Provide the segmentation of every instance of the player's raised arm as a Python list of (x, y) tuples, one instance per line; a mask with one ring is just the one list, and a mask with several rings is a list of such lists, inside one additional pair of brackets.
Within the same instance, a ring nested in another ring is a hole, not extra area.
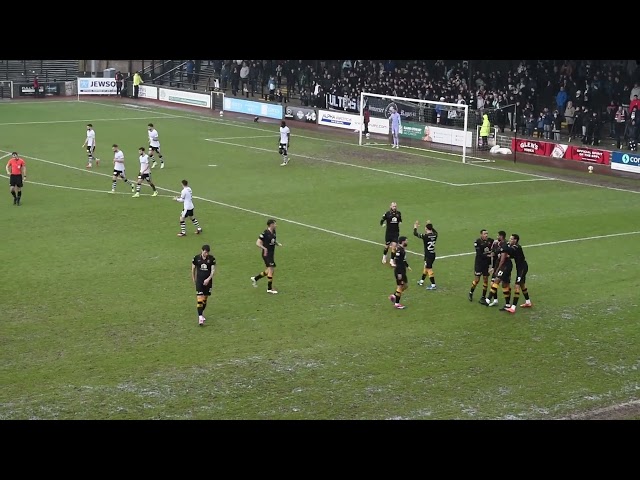
[(416, 220), (414, 223), (413, 228), (413, 235), (419, 238), (423, 238), (424, 235), (418, 232), (417, 230), (419, 226), (419, 221)]

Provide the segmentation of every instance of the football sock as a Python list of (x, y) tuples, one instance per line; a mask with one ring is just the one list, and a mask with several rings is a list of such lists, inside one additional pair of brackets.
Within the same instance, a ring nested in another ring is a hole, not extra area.
[(115, 179), (112, 183), (112, 190), (115, 191), (117, 183), (117, 182)]
[(186, 223), (185, 221), (181, 221), (180, 224), (181, 233), (186, 233)]
[(525, 299), (525, 300), (529, 301), (530, 299), (528, 292), (528, 290), (526, 286), (525, 285), (522, 289), (522, 293)]
[(473, 293), (475, 290), (479, 282), (479, 280), (475, 279), (472, 282), (470, 290), (470, 293)]
[(200, 300), (198, 300), (197, 303), (197, 311), (199, 316), (201, 316), (203, 314), (204, 308), (204, 302)]
[(429, 271), (429, 278), (432, 285), (435, 285), (435, 278), (433, 270)]
[(268, 282), (268, 287), (267, 285), (268, 290), (272, 290), (273, 284), (273, 277), (271, 276), (267, 276)]
[(426, 278), (428, 274), (428, 272), (426, 268), (423, 271), (423, 273), (421, 279), (424, 281)]
[(512, 305), (517, 305), (519, 300), (520, 292), (519, 290), (515, 290), (514, 292)]
[(497, 283), (492, 283), (491, 286), (489, 294), (489, 296), (485, 298), (487, 298), (490, 300), (497, 297), (497, 293), (498, 285)]
[(154, 184), (152, 183), (150, 183), (150, 185), (153, 191), (155, 192), (156, 190), (156, 188)]
[(387, 249), (386, 247), (383, 251), (383, 255), (385, 255), (386, 256), (389, 250), (388, 246)]
[(506, 287), (503, 287), (503, 293), (506, 305), (510, 305), (511, 291), (510, 285)]
[(486, 297), (486, 295), (488, 287), (488, 282), (487, 278), (485, 278), (483, 284), (482, 296), (485, 297)]
[(141, 184), (136, 184), (136, 192), (139, 193), (141, 189)]
[(267, 276), (267, 272), (265, 271), (262, 272), (252, 278), (257, 281), (266, 276)]
[(15, 198), (17, 197), (16, 193), (15, 191), (11, 191), (12, 196)]
[(202, 303), (203, 303), (202, 310), (203, 313), (207, 306), (207, 304), (208, 297), (206, 297), (205, 295), (205, 297)]
[(17, 196), (19, 200), (20, 199), (22, 195), (22, 191), (21, 190), (17, 192)]
[(199, 223), (197, 219), (193, 217), (191, 217), (191, 222), (192, 220), (193, 225), (195, 225), (198, 230), (200, 227)]
[(402, 293), (401, 289), (398, 287), (395, 292), (394, 294), (396, 299), (396, 303), (399, 304), (401, 299)]

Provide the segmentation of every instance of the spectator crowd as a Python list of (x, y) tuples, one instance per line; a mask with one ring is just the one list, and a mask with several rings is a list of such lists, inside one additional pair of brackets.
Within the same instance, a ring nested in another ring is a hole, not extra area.
[(256, 96), (272, 101), (286, 102), (295, 96), (304, 105), (327, 109), (326, 94), (342, 97), (345, 110), (357, 102), (362, 91), (392, 96), (464, 104), (475, 114), (470, 117), (480, 120), (486, 112), (492, 123), (502, 132), (508, 129), (522, 135), (558, 140), (561, 133), (596, 146), (606, 136), (616, 139), (617, 145), (633, 146), (640, 132), (637, 124), (640, 105), (640, 66), (633, 61), (632, 67), (600, 61), (559, 61), (555, 60), (499, 61), (355, 60), (313, 61), (296, 60), (212, 60), (214, 69), (219, 76), (221, 90), (231, 90), (231, 95)]

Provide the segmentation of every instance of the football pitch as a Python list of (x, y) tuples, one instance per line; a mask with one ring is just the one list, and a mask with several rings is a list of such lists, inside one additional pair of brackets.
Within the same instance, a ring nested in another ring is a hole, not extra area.
[[(252, 122), (153, 107), (135, 108), (100, 102), (29, 102), (0, 104), (0, 155), (4, 163), (14, 149), (26, 160), (28, 172), (21, 206), (13, 207), (6, 174), (1, 212), (3, 280), (0, 284), (0, 419), (551, 419), (637, 400), (640, 389), (639, 323), (640, 203), (637, 181), (621, 178), (614, 189), (600, 186), (586, 172), (574, 180), (558, 179), (558, 170), (508, 162), (465, 164), (455, 155), (413, 149), (396, 151), (387, 146), (357, 146), (357, 136), (299, 128), (291, 121), (290, 165), (280, 168), (278, 121)], [(477, 304), (483, 285), (479, 284), (472, 303), (466, 298), (473, 276), (473, 243), (482, 228), (519, 234), (529, 265), (527, 284), (534, 307), (511, 314)], [(112, 143), (118, 143), (125, 154), (128, 177), (138, 176), (137, 148), (148, 146), (147, 123), (156, 126), (167, 167), (152, 172), (159, 196), (143, 185), (141, 198), (132, 198), (131, 189), (119, 181), (116, 195), (111, 195)], [(387, 297), (396, 289), (392, 268), (381, 263), (385, 231), (378, 222), (393, 200), (404, 217), (400, 233), (409, 236), (409, 288), (402, 298), (406, 310), (395, 310)], [(190, 262), (204, 243), (210, 244), (218, 264), (205, 327), (199, 327)], [(278, 220), (275, 295), (266, 294), (266, 278), (253, 289), (249, 278), (265, 269), (255, 242), (270, 217)], [(423, 242), (412, 235), (412, 223), (429, 219), (438, 231), (435, 292), (415, 284), (422, 274)], [(197, 235), (187, 219), (187, 237), (177, 237), (181, 205), (172, 199), (180, 192), (182, 178), (189, 181), (203, 235)], [(87, 170), (84, 143), (87, 122), (95, 126), (99, 167)]]

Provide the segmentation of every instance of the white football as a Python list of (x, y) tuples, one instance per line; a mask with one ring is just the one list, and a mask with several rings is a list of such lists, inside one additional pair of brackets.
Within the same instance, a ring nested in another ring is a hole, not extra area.
[(593, 166), (589, 166), (588, 169), (589, 173), (593, 173), (594, 168)]
[(219, 115), (222, 117), (224, 113), (223, 110), (222, 112), (221, 110)]

